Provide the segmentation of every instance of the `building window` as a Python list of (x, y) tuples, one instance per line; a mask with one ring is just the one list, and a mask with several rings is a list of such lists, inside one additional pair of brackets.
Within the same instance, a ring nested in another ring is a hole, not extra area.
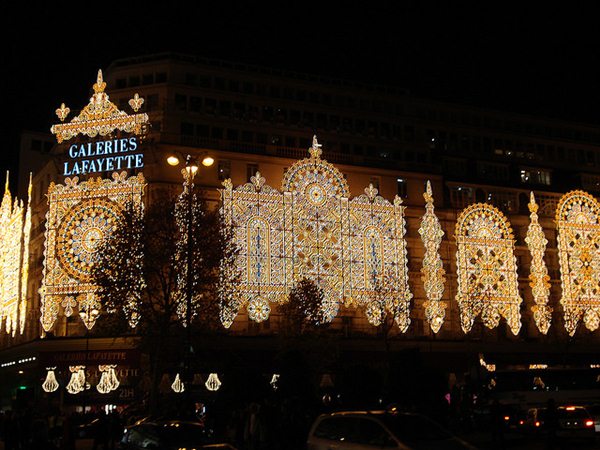
[(473, 203), (473, 189), (468, 187), (454, 186), (450, 188), (450, 201), (453, 208), (462, 209)]
[(150, 73), (152, 74), (144, 74), (142, 77), (142, 84), (145, 85), (149, 85), (154, 83), (154, 74)]
[(219, 160), (218, 165), (218, 179), (221, 181), (230, 178), (231, 165), (229, 160)]
[(397, 195), (401, 198), (406, 198), (407, 196), (407, 181), (403, 178), (397, 178)]
[(181, 125), (181, 134), (184, 135), (189, 136), (193, 136), (194, 134), (194, 125), (191, 123), (186, 122), (182, 122)]
[(165, 72), (155, 73), (155, 82), (158, 83), (165, 83), (167, 80), (167, 75)]
[(187, 96), (180, 94), (175, 94), (175, 106), (176, 110), (183, 111), (187, 110)]
[(534, 184), (551, 185), (551, 173), (549, 170), (537, 169), (522, 169), (520, 173), (520, 178), (522, 183), (530, 184)]
[(258, 164), (257, 164), (251, 163), (253, 164), (247, 164), (246, 170), (247, 172), (247, 181), (249, 182), (251, 181), (251, 177), (255, 176), (255, 174), (259, 171), (259, 167)]

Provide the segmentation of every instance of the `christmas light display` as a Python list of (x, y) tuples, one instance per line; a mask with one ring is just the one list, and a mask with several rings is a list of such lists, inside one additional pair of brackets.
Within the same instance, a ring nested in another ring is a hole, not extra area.
[(66, 387), (67, 392), (71, 394), (77, 394), (85, 390), (86, 386), (85, 366), (69, 366), (69, 371), (71, 372), (71, 376), (69, 382)]
[(280, 376), (280, 374), (273, 373), (270, 383), (271, 387), (275, 392), (278, 388), (278, 384)]
[(120, 384), (115, 371), (116, 365), (99, 365), (98, 368), (101, 373), (101, 376), (96, 388), (99, 393), (104, 394), (110, 393), (118, 388)]
[(457, 220), (456, 229), (457, 253), (457, 272), (458, 290), (456, 298), (460, 311), (462, 329), (466, 333), (470, 331), (477, 316), (481, 314), (484, 325), (489, 328), (498, 327), (501, 317), (505, 318), (513, 334), (517, 335), (521, 327), (520, 316), (520, 305), (522, 301), (518, 289), (518, 282), (514, 252), (514, 241), (509, 221), (496, 207), (483, 203), (478, 203), (468, 207), (462, 211)]
[(445, 276), (445, 272), (439, 250), (444, 233), (437, 217), (434, 212), (433, 196), (430, 182), (427, 180), (426, 191), (423, 195), (426, 203), (426, 212), (422, 219), (420, 228), (418, 230), (425, 248), (425, 252), (421, 270), (424, 287), (427, 299), (424, 303), (425, 313), (426, 318), (433, 332), (437, 333), (441, 327), (444, 321), (446, 305), (441, 299), (444, 291)]
[(485, 360), (483, 354), (480, 353), (479, 356), (479, 361), (481, 366), (485, 368), (488, 372), (495, 372), (496, 370), (496, 365), (494, 364), (488, 364)]
[(551, 324), (552, 312), (552, 308), (548, 306), (548, 302), (550, 291), (549, 274), (544, 259), (545, 250), (548, 242), (538, 221), (538, 206), (533, 192), (531, 192), (528, 206), (530, 211), (530, 223), (525, 240), (531, 254), (532, 258), (529, 277), (535, 304), (532, 308), (534, 320), (538, 328), (542, 334), (547, 334)]
[[(99, 69), (96, 82), (93, 86), (94, 94), (90, 99), (89, 104), (84, 107), (79, 115), (72, 119), (70, 123), (63, 123), (52, 126), (51, 131), (56, 136), (59, 143), (72, 138), (80, 134), (86, 135), (92, 138), (98, 136), (105, 136), (117, 130), (131, 133), (140, 134), (143, 126), (148, 122), (148, 116), (144, 113), (130, 115), (118, 109), (116, 105), (109, 100), (109, 96), (104, 91), (106, 84), (103, 79), (102, 72)], [(133, 110), (137, 112), (143, 103), (143, 99), (137, 93), (129, 103)], [(62, 123), (71, 111), (63, 103), (56, 113)]]
[(42, 388), (45, 392), (49, 393), (54, 392), (59, 388), (59, 384), (56, 378), (54, 370), (57, 368), (55, 367), (47, 367), (47, 373), (45, 381), (42, 384)]
[(26, 208), (21, 200), (13, 199), (8, 186), (9, 176), (7, 171), (5, 190), (0, 209), (0, 240), (2, 244), (0, 252), (0, 328), (14, 337), (18, 330), (21, 335), (24, 330), (27, 308), (27, 284), (29, 268), (29, 251), (31, 220), (30, 198), (31, 194), (31, 177), (29, 185), (29, 198)]
[(205, 384), (205, 387), (210, 391), (216, 391), (220, 388), (222, 384), (218, 377), (217, 373), (210, 373), (210, 374)]
[(322, 312), (325, 322), (330, 322), (336, 316), (341, 303), (366, 307), (377, 297), (375, 286), (384, 276), (390, 280), (394, 306), (400, 328), (405, 331), (409, 324), (408, 309), (412, 295), (409, 290), (405, 232), (404, 207), (400, 198), (396, 197), (393, 204), (382, 198), (373, 186), (366, 188), (364, 194), (349, 201), (349, 190), (343, 175), (332, 165), (321, 158), (321, 146), (314, 137), (309, 157), (295, 163), (285, 172), (281, 192), (265, 184), (265, 178), (258, 172), (251, 178), (251, 182), (234, 189), (230, 179), (223, 183), (221, 212), (225, 223), (231, 229), (233, 241), (239, 250), (235, 258), (235, 266), (239, 272), (239, 282), (223, 292), (227, 299), (221, 299), (221, 320), (225, 326), (230, 326), (240, 308), (246, 307), (252, 320), (265, 321), (271, 311), (267, 301), (282, 304), (287, 302), (289, 293), (298, 280), (305, 278), (315, 281), (323, 292)]
[(184, 392), (185, 388), (184, 383), (181, 381), (179, 373), (177, 373), (174, 381), (171, 386), (171, 388), (174, 392), (179, 393), (180, 393)]
[(145, 181), (142, 173), (128, 178), (126, 171), (120, 174), (114, 173), (112, 179), (93, 178), (80, 183), (78, 177), (66, 178), (64, 185), (49, 184), (48, 193), (49, 209), (47, 215), (43, 276), (41, 291), (41, 322), (45, 331), (50, 331), (54, 325), (62, 307), (66, 316), (72, 315), (75, 307), (79, 308), (79, 315), (87, 328), (91, 329), (102, 310), (102, 306), (96, 294), (97, 287), (91, 282), (91, 273), (93, 265), (98, 259), (98, 250), (113, 231), (121, 218), (124, 205), (129, 202), (140, 205), (145, 185)]
[(556, 211), (556, 220), (558, 235), (558, 249), (562, 288), (562, 297), (560, 301), (564, 311), (564, 320), (565, 328), (572, 337), (575, 333), (579, 323), (582, 319), (586, 328), (593, 332), (599, 328), (600, 320), (600, 205), (594, 197), (586, 192), (580, 191), (571, 191), (562, 197)]

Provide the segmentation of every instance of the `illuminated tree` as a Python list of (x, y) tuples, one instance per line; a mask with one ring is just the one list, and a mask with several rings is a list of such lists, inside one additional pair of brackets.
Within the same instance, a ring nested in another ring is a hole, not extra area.
[[(93, 270), (94, 283), (99, 286), (98, 295), (108, 311), (121, 311), (125, 314), (108, 314), (98, 323), (96, 333), (115, 334), (126, 332), (134, 311), (139, 319), (134, 332), (140, 337), (140, 350), (150, 356), (151, 397), (156, 399), (158, 383), (164, 370), (181, 361), (183, 352), (182, 338), (184, 321), (181, 317), (181, 280), (187, 276), (187, 262), (181, 250), (183, 241), (181, 219), (176, 217), (181, 208), (182, 196), (175, 203), (171, 197), (158, 193), (143, 212), (140, 208), (126, 207), (111, 236), (99, 251), (100, 258)], [(230, 259), (230, 246), (226, 244), (226, 233), (221, 232), (218, 214), (214, 211), (208, 211), (202, 201), (194, 195), (191, 206), (194, 225), (192, 229), (194, 242), (191, 268), (193, 282), (193, 336), (220, 328), (217, 294), (219, 283), (219, 267), (222, 260)], [(138, 299), (133, 307), (131, 299)]]
[(308, 331), (315, 330), (318, 326), (327, 322), (323, 307), (324, 302), (326, 301), (323, 290), (313, 281), (307, 278), (302, 278), (291, 290), (289, 296), (289, 301), (279, 307), (284, 325), (282, 330), (291, 334), (301, 334)]
[(97, 293), (107, 313), (114, 313), (121, 309), (130, 327), (135, 328), (140, 320), (140, 297), (145, 285), (145, 280), (143, 270), (144, 244), (143, 240), (144, 226), (144, 213), (142, 205), (130, 201), (125, 204), (120, 223), (116, 225), (111, 238), (107, 240), (100, 253), (102, 259), (91, 268), (92, 276), (98, 284)]

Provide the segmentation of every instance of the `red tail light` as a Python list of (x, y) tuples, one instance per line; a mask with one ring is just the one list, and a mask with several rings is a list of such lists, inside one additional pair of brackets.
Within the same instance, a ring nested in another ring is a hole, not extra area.
[(585, 421), (585, 427), (590, 427), (594, 426), (594, 421), (593, 420), (589, 420)]

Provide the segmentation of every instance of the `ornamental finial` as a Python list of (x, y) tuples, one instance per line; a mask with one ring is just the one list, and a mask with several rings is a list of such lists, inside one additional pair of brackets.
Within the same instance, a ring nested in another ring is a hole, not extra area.
[(62, 123), (70, 112), (70, 108), (66, 107), (65, 103), (61, 103), (61, 104), (60, 108), (56, 109), (56, 114)]
[(93, 89), (96, 94), (104, 92), (105, 86), (106, 88), (106, 84), (103, 80), (102, 69), (98, 70), (97, 79), (96, 83), (93, 85)]
[(318, 143), (317, 137), (315, 134), (313, 137), (311, 149), (310, 147), (309, 152), (311, 156), (312, 157), (318, 159), (322, 153), (321, 149), (322, 145)]
[(5, 193), (8, 192), (9, 188), (9, 172), (7, 169), (6, 174), (5, 189)]
[(364, 191), (370, 201), (373, 201), (374, 200), (378, 193), (378, 189), (377, 189), (372, 185), (374, 184), (369, 184), (369, 185)]
[(433, 202), (433, 198), (431, 185), (429, 179), (426, 184), (426, 191), (423, 195), (424, 199), (425, 199), (426, 203), (431, 203)]
[(138, 93), (135, 93), (132, 99), (129, 100), (129, 104), (133, 110), (135, 112), (139, 112), (138, 111), (144, 103), (144, 98), (140, 97)]
[(537, 213), (538, 209), (538, 206), (535, 199), (534, 193), (532, 190), (530, 193), (530, 201), (528, 205), (529, 211), (533, 213)]

